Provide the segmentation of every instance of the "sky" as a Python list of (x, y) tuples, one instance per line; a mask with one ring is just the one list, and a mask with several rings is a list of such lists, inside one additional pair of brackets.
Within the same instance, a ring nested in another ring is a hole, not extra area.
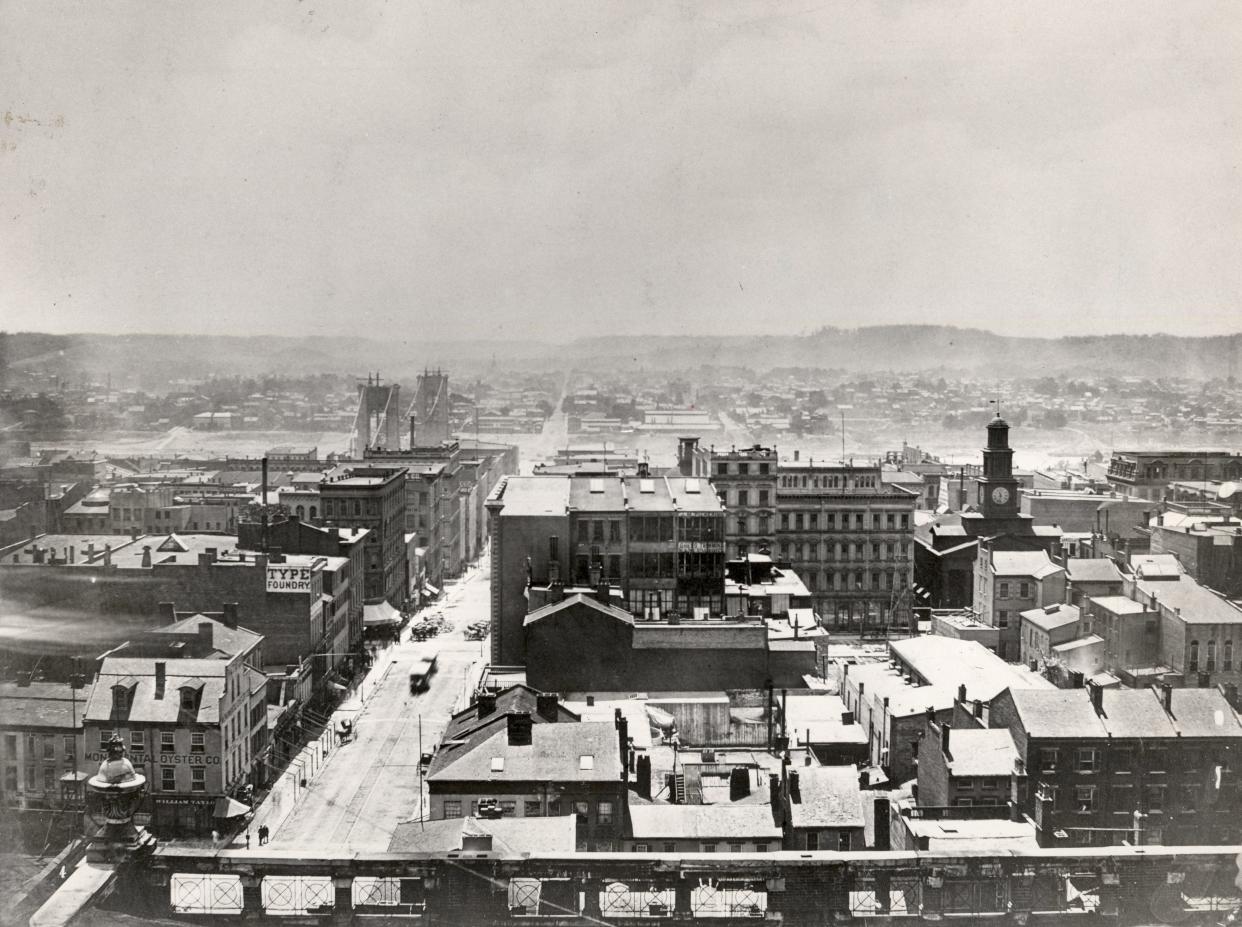
[(1198, 336), (1242, 329), (1242, 6), (1229, 2), (824, 2), (597, 2), (296, 0), (154, 3), (2, 0), (0, 29), (0, 326), (10, 330), (249, 334), (369, 334), (377, 337), (551, 339), (613, 334), (798, 334), (826, 325), (944, 323), (1033, 336), (1164, 331)]

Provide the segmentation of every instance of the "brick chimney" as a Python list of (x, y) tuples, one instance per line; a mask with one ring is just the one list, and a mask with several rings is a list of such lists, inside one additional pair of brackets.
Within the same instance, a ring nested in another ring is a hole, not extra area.
[(477, 717), (482, 718), (495, 712), (496, 708), (496, 694), (489, 692), (485, 692), (478, 695), (476, 702)]
[(1103, 687), (1096, 682), (1088, 681), (1086, 687), (1088, 691), (1092, 707), (1097, 715), (1103, 715)]
[(235, 630), (238, 626), (239, 604), (236, 602), (223, 602), (222, 623)]
[(158, 613), (162, 624), (173, 624), (176, 620), (175, 604), (172, 602), (160, 602), (158, 605)]
[(515, 712), (507, 715), (507, 727), (508, 745), (513, 746), (528, 746), (532, 745), (533, 721), (529, 713), (521, 712)]
[(539, 693), (536, 697), (536, 712), (538, 716), (546, 721), (555, 722), (558, 720), (558, 714), (559, 698), (556, 693)]

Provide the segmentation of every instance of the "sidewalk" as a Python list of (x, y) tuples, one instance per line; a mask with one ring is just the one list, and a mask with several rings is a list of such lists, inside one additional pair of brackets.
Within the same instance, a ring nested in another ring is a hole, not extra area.
[(269, 828), (269, 839), (274, 838), (302, 798), (314, 785), (318, 776), (338, 751), (337, 732), (343, 719), (351, 721), (356, 729), (366, 710), (366, 699), (392, 669), (391, 652), (396, 644), (390, 643), (377, 651), (375, 661), (351, 692), (332, 713), (325, 728), (316, 739), (306, 744), (275, 782), (259, 806), (255, 808), (249, 826), (230, 838), (223, 839), (216, 845), (233, 849), (245, 849), (247, 832), (250, 836), (250, 850), (258, 850), (258, 830), (262, 825)]

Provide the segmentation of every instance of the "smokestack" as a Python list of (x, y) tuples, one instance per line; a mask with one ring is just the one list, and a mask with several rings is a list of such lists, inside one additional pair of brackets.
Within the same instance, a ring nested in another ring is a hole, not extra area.
[(267, 505), (268, 501), (268, 458), (266, 454), (262, 459), (261, 472), (261, 550), (267, 551), (269, 542), (268, 529), (269, 522)]
[(163, 661), (158, 661), (154, 663), (155, 671), (155, 699), (162, 700), (164, 697), (166, 685), (166, 663)]

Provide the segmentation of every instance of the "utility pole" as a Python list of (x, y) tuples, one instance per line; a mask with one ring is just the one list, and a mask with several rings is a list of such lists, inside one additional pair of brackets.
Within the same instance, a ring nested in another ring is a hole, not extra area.
[(424, 816), (423, 793), (423, 763), (421, 713), (418, 716), (418, 753), (419, 757), (418, 768), (418, 781), (419, 815), (420, 829), (425, 829)]

